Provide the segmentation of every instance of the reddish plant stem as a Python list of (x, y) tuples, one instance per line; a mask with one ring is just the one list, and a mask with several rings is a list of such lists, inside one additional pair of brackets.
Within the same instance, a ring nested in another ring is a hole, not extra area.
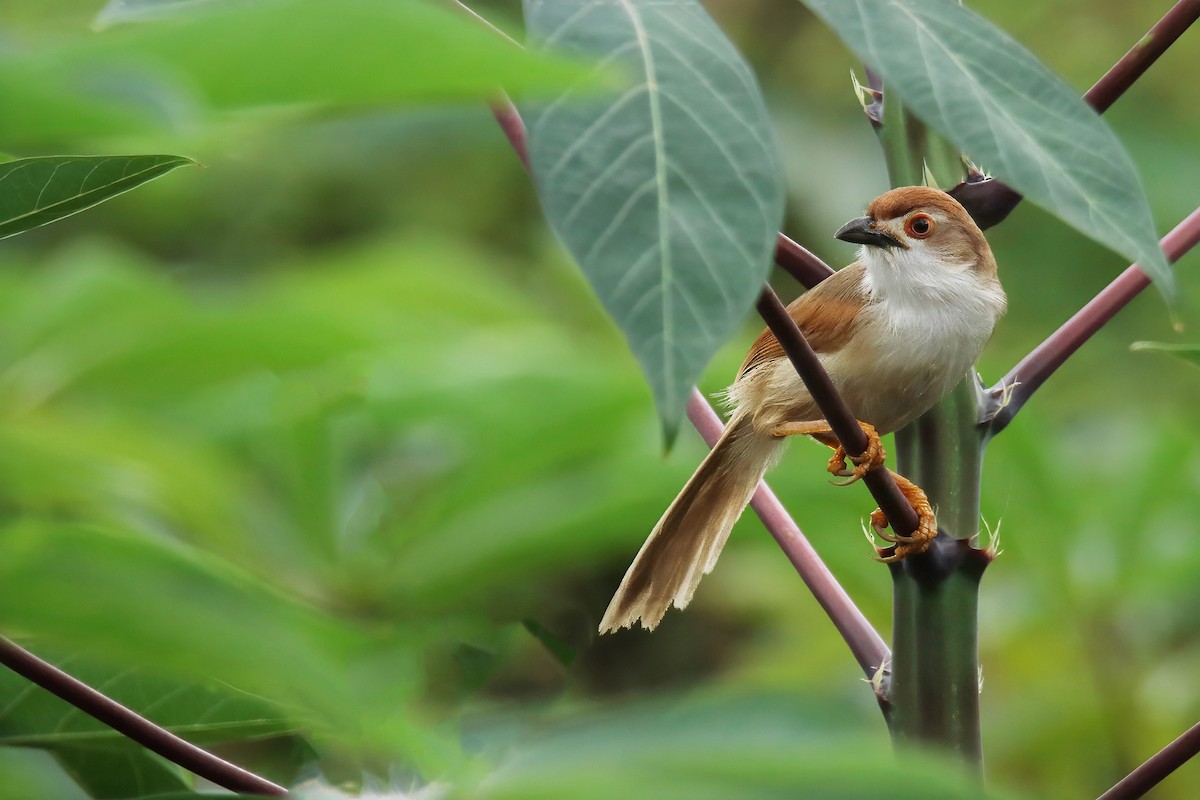
[(1200, 16), (1200, 0), (1179, 0), (1120, 60), (1086, 92), (1083, 99), (1099, 113), (1106, 111)]
[[(848, 455), (859, 456), (867, 449), (868, 439), (856, 418), (840, 396), (818, 358), (780, 300), (770, 286), (765, 286), (756, 308), (780, 343), (819, 408)], [(901, 535), (911, 535), (919, 525), (918, 515), (900, 491), (890, 471), (876, 468), (867, 473), (863, 481), (886, 515), (895, 532)]]
[[(873, 679), (879, 668), (891, 658), (888, 646), (840, 585), (766, 483), (762, 482), (751, 501), (751, 506), (790, 561), (803, 581), (839, 632), (866, 676)], [(698, 390), (693, 390), (687, 409), (688, 417), (709, 446), (714, 446), (723, 429), (720, 418)]]
[(36, 656), (7, 639), (0, 637), (0, 662), (17, 673), (148, 749), (206, 779), (233, 792), (246, 795), (283, 797), (289, 794), (284, 788), (200, 749), (139, 715)]
[(1198, 723), (1160, 751), (1103, 794), (1098, 800), (1134, 800), (1142, 797), (1166, 777), (1200, 752), (1200, 723)]
[(775, 263), (790, 274), (805, 287), (810, 289), (834, 273), (833, 269), (817, 256), (784, 234), (779, 232), (774, 257)]
[[(994, 435), (1006, 427), (1034, 393), (1065, 361), (1152, 281), (1136, 264), (1128, 268), (1049, 337), (1024, 358), (991, 390), (992, 406), (984, 415), (984, 422), (988, 424), (988, 435)], [(1160, 241), (1169, 262), (1174, 262), (1200, 242), (1200, 207)]]
[(532, 176), (532, 170), (529, 160), (526, 139), (526, 129), (523, 121), (514, 105), (508, 99), (502, 101), (494, 102), (491, 106), (493, 115), (527, 172)]

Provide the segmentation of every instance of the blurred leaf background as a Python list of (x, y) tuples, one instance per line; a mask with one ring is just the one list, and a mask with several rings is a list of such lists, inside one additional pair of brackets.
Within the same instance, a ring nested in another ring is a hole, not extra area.
[[(689, 610), (669, 615), (654, 636), (637, 630), (597, 641), (594, 627), (629, 558), (703, 453), (696, 435), (662, 458), (650, 394), (622, 340), (542, 222), (532, 187), (486, 108), (461, 95), (348, 114), (256, 115), (137, 131), (53, 129), (19, 153), (177, 152), (200, 161), (98, 208), (0, 243), (0, 625), (10, 634), (151, 716), (277, 780), (374, 781), (407, 792), (438, 780), (487, 797), (561, 796), (569, 791), (674, 786), (704, 764), (712, 781), (687, 796), (729, 796), (719, 786), (757, 786), (760, 795), (868, 796), (905, 791), (890, 771), (866, 768), (890, 747), (872, 695), (841, 642), (756, 519), (746, 518)], [(1197, 720), (1200, 598), (1198, 371), (1162, 353), (1128, 351), (1135, 339), (1182, 343), (1200, 339), (1200, 257), (1178, 264), (1185, 332), (1177, 335), (1154, 292), (1139, 298), (1054, 377), (988, 452), (982, 509), (1004, 548), (981, 591), (984, 743), (991, 783), (1042, 797), (1095, 796)], [(758, 71), (789, 173), (788, 233), (837, 266), (853, 257), (830, 233), (886, 187), (884, 168), (847, 76), (861, 65), (796, 2), (715, 0), (706, 5)], [(135, 773), (148, 793), (191, 789), (177, 769), (125, 746), (7, 675), (2, 678), (0, 773), (31, 797), (123, 797)], [(1026, 203), (991, 234), (1011, 306), (979, 366), (992, 381), (1125, 266), (1120, 259)], [(1162, 233), (1199, 204), (1200, 162), (1193, 150), (1200, 117), (1187, 77), (1200, 71), (1200, 46), (1190, 32), (1106, 115), (1140, 167)], [(886, 635), (891, 583), (857, 532), (872, 503), (863, 491), (828, 486), (822, 448), (797, 442), (771, 482), (848, 590)], [(1153, 4), (972, 2), (1082, 92), (1167, 9)], [(5, 4), (0, 21), (84, 32), (97, 7), (63, 2)], [(751, 319), (709, 369), (701, 388), (712, 393), (728, 382), (759, 325)], [(1188, 799), (1200, 791), (1200, 767), (1186, 766), (1153, 796)], [(474, 7), (516, 34), (517, 3), (489, 2)], [(396, 71), (419, 70), (423, 55), (396, 51)], [(629, 751), (663, 755), (631, 763)]]

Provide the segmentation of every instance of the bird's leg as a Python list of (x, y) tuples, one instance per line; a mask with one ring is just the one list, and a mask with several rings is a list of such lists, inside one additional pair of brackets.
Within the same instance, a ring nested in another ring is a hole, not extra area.
[[(868, 438), (867, 448), (858, 456), (849, 457), (825, 420), (811, 421), (785, 422), (776, 426), (772, 432), (775, 436), (807, 435), (833, 449), (834, 453), (829, 460), (827, 469), (831, 474), (849, 479), (836, 485), (849, 485), (861, 479), (867, 472), (884, 464), (886, 455), (879, 436), (873, 425), (860, 421), (858, 423)], [(847, 468), (847, 459), (855, 465), (853, 469)]]
[(898, 487), (918, 515), (918, 526), (911, 536), (904, 536), (886, 531), (889, 525), (889, 521), (881, 509), (877, 509), (870, 515), (871, 525), (876, 535), (883, 540), (894, 544), (893, 553), (887, 556), (880, 556), (879, 560), (885, 563), (897, 562), (908, 556), (924, 552), (937, 534), (937, 525), (933, 509), (924, 491), (919, 486), (893, 471), (893, 477)]

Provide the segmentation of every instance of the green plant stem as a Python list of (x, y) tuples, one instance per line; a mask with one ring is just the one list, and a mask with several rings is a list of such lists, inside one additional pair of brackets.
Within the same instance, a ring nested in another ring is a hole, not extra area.
[(960, 152), (906, 110), (895, 97), (890, 100), (884, 96), (882, 124), (876, 126), (892, 186), (926, 185), (927, 172), (939, 188), (952, 187), (966, 179)]
[(980, 681), (977, 658), (977, 609), (979, 581), (988, 559), (964, 540), (940, 536), (924, 559), (908, 559), (892, 566), (894, 585), (894, 617), (892, 673), (888, 698), (891, 702), (889, 720), (894, 742), (900, 748), (913, 744), (932, 745), (948, 751), (974, 770), (981, 772), (983, 760), (978, 697)]
[[(893, 591), (893, 659), (886, 697), (890, 701), (889, 728), (897, 748), (920, 744), (950, 753), (982, 777), (983, 760), (979, 712), (979, 670), (977, 642), (978, 583), (991, 556), (970, 545), (978, 529), (983, 438), (979, 427), (982, 394), (975, 381), (965, 380), (937, 406), (895, 436), (899, 472), (923, 488), (937, 511), (940, 534), (928, 552), (892, 565)], [(884, 92), (882, 124), (876, 126), (893, 186), (935, 183), (944, 188), (960, 183), (965, 171), (960, 154)]]
[(944, 532), (955, 539), (971, 539), (978, 531), (980, 512), (980, 491), (984, 437), (978, 422), (984, 396), (978, 384), (970, 379), (963, 381), (937, 406), (896, 434), (898, 466), (900, 473), (919, 483), (937, 510), (939, 525)]
[(982, 753), (979, 711), (979, 667), (977, 643), (978, 584), (991, 555), (970, 544), (978, 529), (983, 444), (978, 425), (978, 390), (972, 381), (963, 381), (943, 402), (895, 436), (899, 471), (924, 489), (937, 511), (940, 534), (928, 553), (893, 564), (893, 657), (890, 690), (891, 712), (888, 724), (897, 747), (921, 742), (952, 753), (971, 768), (982, 773)]

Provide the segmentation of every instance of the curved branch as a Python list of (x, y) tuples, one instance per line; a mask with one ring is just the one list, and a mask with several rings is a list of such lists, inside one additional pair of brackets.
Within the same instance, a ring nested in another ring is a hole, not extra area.
[(201, 749), (160, 727), (5, 638), (0, 637), (0, 663), (80, 710), (161, 756), (222, 787), (239, 794), (281, 797), (289, 794), (284, 788)]
[[(995, 386), (989, 391), (991, 403), (981, 421), (986, 424), (988, 436), (993, 436), (1005, 428), (1035, 392), (1065, 361), (1152, 281), (1136, 264), (1128, 268), (1057, 330), (1024, 358)], [(1200, 209), (1199, 207), (1160, 241), (1169, 262), (1176, 261), (1200, 242)]]
[(1200, 752), (1200, 722), (1191, 728), (1152, 757), (1103, 794), (1098, 800), (1132, 800), (1143, 796), (1170, 774)]

